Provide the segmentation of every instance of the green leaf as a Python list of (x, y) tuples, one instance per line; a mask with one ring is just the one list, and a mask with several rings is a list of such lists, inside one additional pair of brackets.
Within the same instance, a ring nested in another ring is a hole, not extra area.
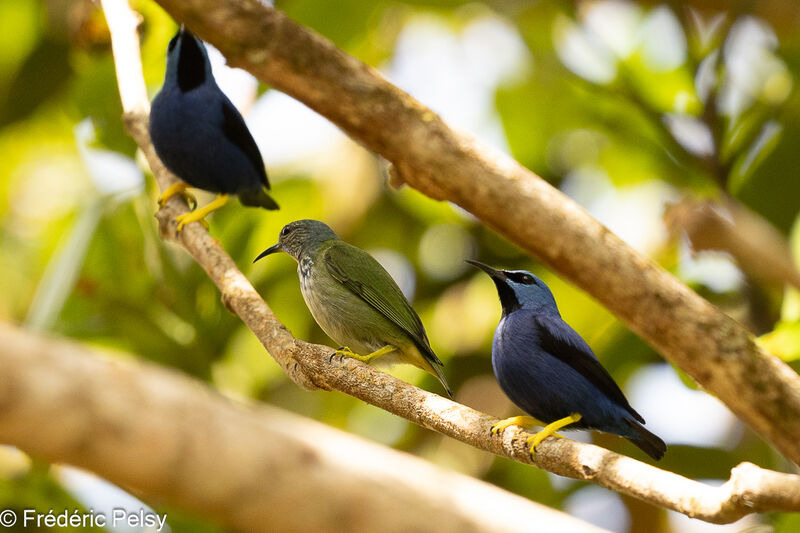
[(772, 354), (786, 361), (792, 361), (800, 359), (800, 322), (779, 322), (777, 326), (773, 331), (758, 338), (757, 342)]

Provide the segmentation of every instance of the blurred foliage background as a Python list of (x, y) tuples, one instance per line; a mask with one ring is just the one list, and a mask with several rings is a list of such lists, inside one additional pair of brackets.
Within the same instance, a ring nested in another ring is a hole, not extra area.
[[(573, 198), (616, 233), (742, 322), (797, 370), (800, 351), (800, 300), (794, 290), (757, 274), (774, 260), (766, 255), (746, 269), (731, 254), (689, 240), (681, 218), (662, 218), (675, 206), (708, 202), (728, 221), (727, 202), (748, 207), (748, 217), (768, 222), (795, 258), (800, 254), (800, 234), (794, 229), (800, 203), (800, 90), (800, 4), (794, 0), (584, 1), (340, 0), (336, 2), (284, 0), (276, 6), (371, 65), (454, 124), (505, 151)], [(655, 508), (598, 487), (569, 480), (477, 451), (338, 393), (304, 392), (290, 382), (241, 322), (222, 307), (216, 288), (185, 252), (159, 239), (153, 215), (158, 192), (123, 130), (107, 27), (98, 5), (88, 0), (0, 0), (0, 318), (41, 331), (79, 339), (119, 357), (147, 359), (189, 373), (231, 395), (271, 403), (482, 479), (618, 532), (799, 531), (798, 515), (763, 515), (716, 527)], [(312, 319), (301, 299), (293, 260), (281, 255), (251, 266), (252, 258), (275, 241), (283, 224), (302, 217), (325, 220), (346, 240), (372, 252), (390, 270), (418, 309), (459, 401), (498, 416), (518, 414), (497, 386), (490, 368), (490, 342), (501, 311), (491, 281), (462, 262), (469, 257), (502, 267), (532, 269), (552, 287), (565, 319), (582, 334), (669, 450), (660, 466), (686, 476), (719, 484), (740, 460), (787, 472), (793, 468), (716, 400), (701, 391), (587, 295), (563, 281), (454, 205), (433, 201), (408, 188), (395, 191), (386, 186), (386, 165), (313, 112), (239, 71), (231, 71), (217, 53), (212, 58), (219, 83), (242, 110), (260, 146), (281, 211), (270, 213), (230, 205), (210, 218), (210, 229), (297, 338), (331, 344)], [(0, 447), (0, 507), (49, 509), (139, 506), (130, 496), (83, 472), (39, 463), (12, 448)], [(177, 27), (153, 1), (136, 0), (144, 19), (141, 32), (146, 80), (152, 95), (161, 87), (167, 42)], [(168, 511), (171, 531), (216, 531), (218, 527), (172, 509)], [(573, 435), (646, 461), (643, 453), (619, 438), (597, 434)], [(441, 392), (434, 379), (413, 368), (395, 367), (389, 371), (426, 389)]]

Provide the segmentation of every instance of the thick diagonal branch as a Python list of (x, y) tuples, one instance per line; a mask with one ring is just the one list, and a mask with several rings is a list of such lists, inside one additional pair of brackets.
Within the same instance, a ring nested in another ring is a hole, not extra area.
[(241, 67), (324, 115), (363, 144), (391, 161), (408, 184), (432, 198), (451, 200), (527, 250), (600, 301), (666, 357), (694, 378), (705, 389), (719, 398), (743, 420), (769, 440), (788, 458), (800, 464), (800, 377), (783, 362), (760, 349), (747, 331), (660, 267), (636, 252), (565, 196), (517, 162), (450, 128), (434, 113), (384, 79), (379, 73), (338, 49), (328, 41), (257, 0), (157, 0), (177, 20), (184, 23), (199, 36), (215, 45), (234, 66)]
[[(798, 491), (777, 494), (771, 490), (763, 492), (755, 485), (747, 485), (748, 498), (742, 498), (741, 493), (730, 489), (736, 476), (722, 488), (712, 488), (600, 448), (567, 440), (550, 439), (541, 444), (533, 461), (518, 430), (507, 429), (502, 439), (491, 436), (489, 430), (497, 419), (415, 387), (353, 360), (329, 362), (330, 350), (292, 338), (215, 240), (197, 224), (189, 225), (177, 236), (169, 218), (187, 208), (176, 198), (159, 215), (165, 233), (182, 244), (206, 270), (221, 292), (226, 305), (237, 313), (292, 378), (304, 385), (339, 390), (414, 422), (484, 450), (525, 463), (531, 463), (560, 475), (591, 481), (660, 506), (712, 522), (731, 522), (748, 513), (766, 510), (799, 510)], [(136, 19), (124, 0), (104, 0), (103, 4), (111, 29), (121, 94), (129, 131), (144, 152), (162, 189), (174, 180), (155, 156), (147, 131), (147, 102), (144, 94), (135, 28)], [(759, 473), (764, 486), (780, 483), (782, 489), (800, 481), (800, 477), (767, 471), (754, 467)], [(131, 76), (129, 70), (137, 71), (139, 76)]]
[(232, 402), (194, 379), (158, 367), (102, 357), (73, 342), (51, 341), (0, 322), (0, 367), (4, 368), (0, 388), (0, 439), (38, 457), (84, 467), (153, 501), (165, 502), (195, 511), (237, 531), (308, 531), (459, 532), (568, 531), (601, 533), (605, 530), (469, 477), (438, 468), (412, 456), (383, 447), (276, 408)]

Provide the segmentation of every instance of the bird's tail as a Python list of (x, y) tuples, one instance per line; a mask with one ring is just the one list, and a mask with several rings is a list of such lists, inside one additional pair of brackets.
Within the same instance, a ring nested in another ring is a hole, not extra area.
[(443, 363), (435, 354), (427, 343), (418, 343), (414, 342), (414, 349), (407, 353), (411, 355), (410, 357), (406, 356), (406, 362), (424, 370), (433, 375), (438, 379), (450, 398), (453, 398), (453, 393), (448, 383), (445, 375), (443, 371)]
[(275, 210), (279, 209), (279, 205), (267, 194), (265, 186), (257, 190), (244, 192), (238, 195), (241, 203), (246, 206), (255, 207), (262, 207), (269, 210)]
[(666, 450), (666, 445), (662, 439), (646, 429), (639, 423), (629, 419), (625, 420), (631, 430), (632, 436), (625, 437), (655, 460), (660, 460), (663, 456)]
[(434, 363), (431, 366), (437, 378), (438, 379), (448, 395), (452, 399), (453, 397), (453, 393), (448, 383), (443, 371), (443, 365)]

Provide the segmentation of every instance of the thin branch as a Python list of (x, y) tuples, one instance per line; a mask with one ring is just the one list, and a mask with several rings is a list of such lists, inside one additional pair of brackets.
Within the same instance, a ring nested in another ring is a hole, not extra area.
[(238, 531), (310, 531), (458, 532), (573, 531), (584, 533), (609, 533), (587, 523), (465, 475), (440, 469), (425, 461), (273, 407), (232, 402), (196, 380), (154, 365), (103, 357), (75, 343), (49, 339), (0, 323), (0, 365), (4, 369), (0, 387), (0, 439), (36, 456), (89, 469), (151, 501), (161, 501), (195, 511)]
[(800, 463), (800, 375), (758, 346), (749, 332), (649, 259), (640, 255), (564, 195), (512, 159), (478, 143), (474, 139), (449, 127), (434, 113), (384, 79), (379, 73), (336, 48), (333, 44), (257, 0), (157, 0), (177, 20), (184, 23), (196, 34), (215, 45), (233, 66), (244, 68), (261, 80), (294, 97), (325, 116), (361, 143), (390, 160), (408, 184), (430, 197), (456, 203), (594, 296), (654, 347), (724, 403), (793, 462)]
[[(188, 225), (181, 234), (176, 234), (171, 219), (187, 207), (176, 198), (158, 213), (163, 233), (183, 245), (206, 271), (222, 293), (222, 299), (231, 310), (237, 313), (292, 378), (303, 386), (339, 390), (423, 426), (489, 452), (569, 477), (590, 481), (651, 503), (711, 522), (731, 522), (749, 513), (767, 510), (800, 510), (800, 499), (759, 492), (757, 487), (748, 487), (755, 496), (745, 502), (726, 485), (722, 488), (713, 488), (595, 446), (562, 439), (549, 439), (540, 445), (533, 460), (529, 455), (523, 432), (509, 428), (501, 438), (491, 436), (490, 429), (497, 419), (413, 386), (352, 359), (330, 361), (331, 349), (294, 339), (278, 320), (215, 240), (198, 224)], [(133, 17), (124, 0), (102, 0), (114, 42), (115, 62), (118, 70), (129, 70), (138, 63), (124, 53), (138, 54), (137, 36), (122, 19)], [(149, 139), (144, 103), (133, 104), (124, 96), (127, 129), (145, 153), (161, 189), (167, 187), (174, 179), (157, 159)], [(800, 477), (764, 471), (767, 479), (794, 479), (800, 485)], [(135, 42), (133, 46), (115, 45), (124, 40)], [(127, 93), (128, 87), (120, 85), (121, 93)], [(135, 83), (143, 83), (143, 78), (137, 75)], [(118, 75), (119, 80), (131, 79)]]

